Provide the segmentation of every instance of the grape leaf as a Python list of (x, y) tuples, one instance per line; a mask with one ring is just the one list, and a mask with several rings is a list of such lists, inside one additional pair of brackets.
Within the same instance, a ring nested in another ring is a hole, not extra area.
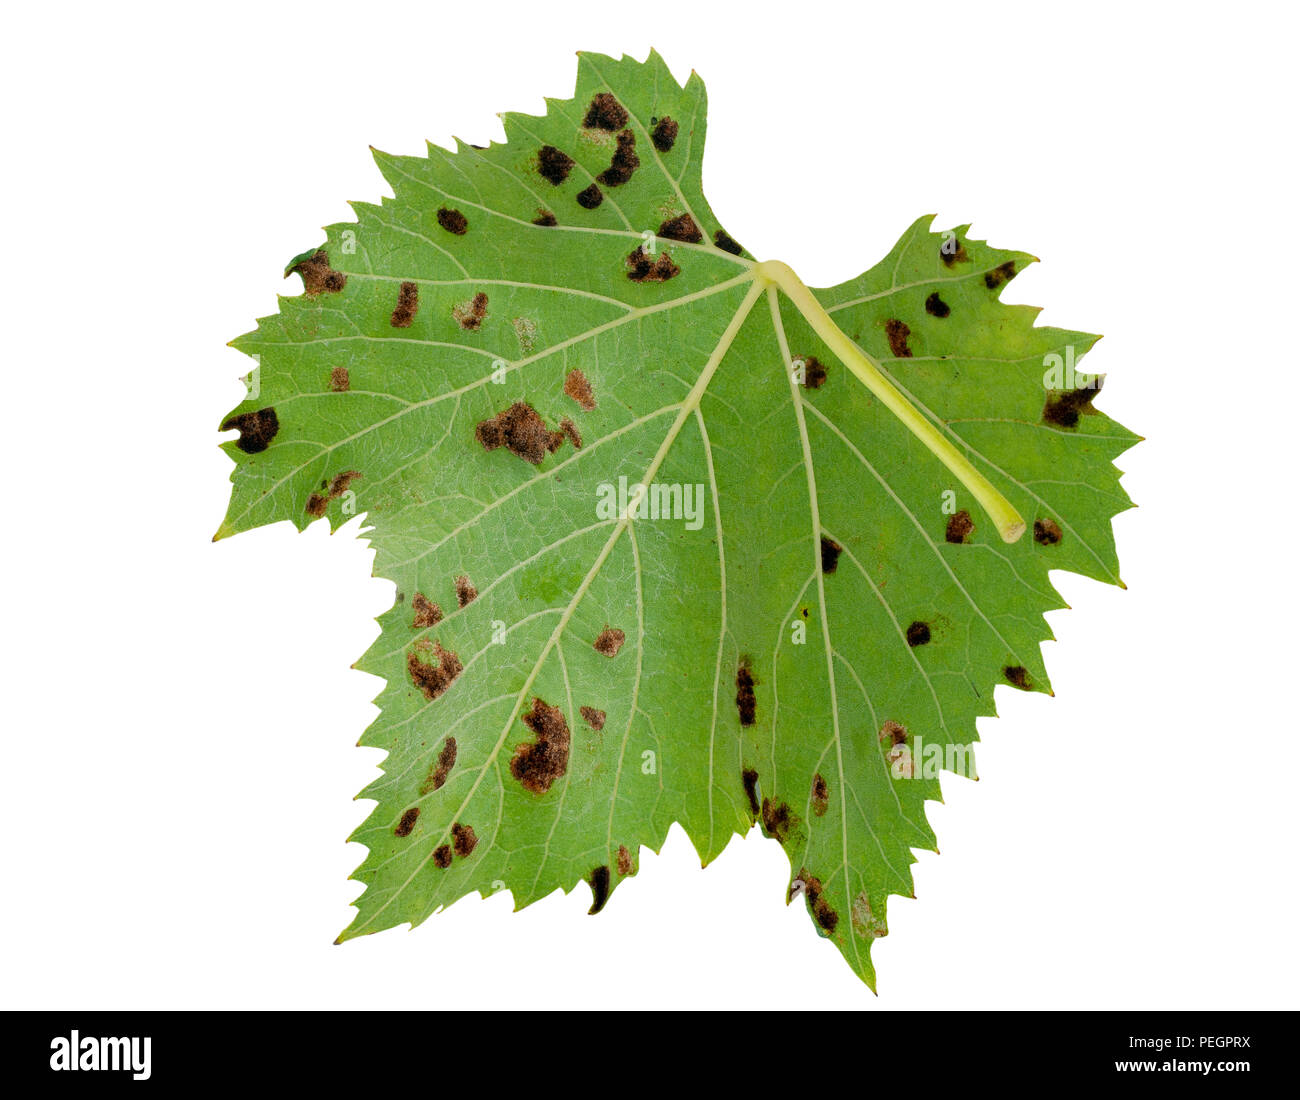
[(368, 848), (356, 918), (341, 939), (423, 919), (466, 893), (510, 889), (518, 907), (586, 880), (595, 911), (679, 821), (707, 863), (756, 823), (784, 846), (792, 865), (788, 901), (801, 894), (816, 927), (874, 988), (870, 944), (885, 932), (888, 895), (911, 895), (912, 850), (935, 848), (923, 803), (939, 796), (938, 767), (968, 772), (977, 716), (994, 714), (994, 685), (1050, 691), (1038, 644), (1050, 636), (1042, 612), (1065, 606), (1047, 578), (1057, 568), (1120, 584), (1110, 519), (1129, 504), (1112, 461), (1137, 438), (1094, 407), (1100, 379), (1075, 370), (1095, 336), (1034, 325), (1036, 309), (1000, 303), (1001, 288), (1035, 258), (915, 222), (883, 262), (843, 285), (811, 292), (785, 264), (756, 262), (722, 227), (700, 190), (706, 95), (697, 75), (680, 87), (654, 52), (644, 63), (581, 53), (575, 97), (549, 103), (545, 117), (504, 114), (506, 143), (375, 158), (395, 198), (354, 205), (357, 222), (327, 227), (327, 242), (289, 261), (304, 290), (233, 345), (258, 359), (255, 391), (221, 423), (241, 434), (222, 445), (236, 461), (230, 509), (217, 537), (278, 521), (339, 523), (364, 510), (376, 550), (376, 574), (394, 580), (399, 595), (358, 667), (385, 679), (380, 715), (361, 741), (385, 750), (384, 775), (361, 793), (377, 806), (353, 837)]

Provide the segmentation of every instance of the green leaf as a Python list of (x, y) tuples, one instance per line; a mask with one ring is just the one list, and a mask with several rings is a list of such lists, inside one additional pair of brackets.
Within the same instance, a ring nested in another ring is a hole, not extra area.
[[(940, 795), (937, 766), (967, 772), (977, 716), (992, 714), (995, 685), (1050, 691), (1038, 643), (1050, 637), (1042, 612), (1065, 606), (1047, 578), (1057, 568), (1120, 584), (1110, 518), (1129, 504), (1111, 461), (1137, 439), (1093, 406), (1097, 380), (1074, 369), (1095, 336), (1034, 325), (1036, 309), (999, 303), (1002, 287), (1034, 259), (916, 221), (882, 263), (847, 284), (810, 292), (784, 263), (758, 263), (729, 237), (700, 190), (706, 95), (696, 75), (681, 88), (655, 53), (645, 63), (582, 53), (574, 99), (549, 102), (546, 116), (503, 115), (507, 143), (375, 158), (396, 197), (355, 207), (357, 222), (327, 227), (327, 243), (290, 261), (305, 288), (233, 345), (258, 358), (257, 392), (222, 422), (242, 434), (222, 446), (237, 461), (231, 505), (217, 537), (276, 521), (338, 523), (363, 510), (373, 527), (377, 574), (395, 581), (399, 596), (358, 667), (385, 679), (380, 715), (361, 742), (387, 750), (383, 776), (361, 793), (377, 806), (353, 837), (370, 850), (356, 877), (366, 884), (346, 938), (425, 918), (467, 893), (510, 889), (519, 907), (587, 880), (596, 910), (678, 821), (707, 863), (756, 822), (783, 845), (813, 921), (869, 984), (871, 942), (885, 933), (888, 895), (911, 895), (912, 849), (935, 848), (923, 803)], [(619, 499), (619, 484), (652, 491)]]

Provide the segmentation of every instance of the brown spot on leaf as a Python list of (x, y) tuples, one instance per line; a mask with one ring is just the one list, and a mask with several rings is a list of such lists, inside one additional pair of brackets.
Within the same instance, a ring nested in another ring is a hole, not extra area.
[(454, 737), (447, 737), (437, 759), (435, 766), (431, 769), (419, 791), (422, 796), (439, 789), (444, 785), (451, 770), (454, 766), (457, 756), (457, 743)]
[(1056, 522), (1050, 519), (1039, 519), (1034, 521), (1033, 530), (1034, 540), (1041, 545), (1055, 545), (1061, 542), (1063, 535), (1062, 529)]
[(568, 177), (575, 163), (573, 159), (556, 147), (548, 145), (541, 148), (538, 155), (539, 171), (543, 178), (555, 186), (562, 184)]
[(455, 235), (464, 235), (468, 228), (468, 222), (464, 214), (455, 209), (443, 207), (437, 211), (437, 221), (443, 229)]
[(606, 713), (602, 710), (589, 706), (580, 706), (580, 715), (589, 727), (596, 731), (602, 730), (606, 721)]
[(908, 325), (898, 319), (890, 319), (885, 322), (885, 331), (889, 342), (891, 353), (895, 358), (911, 358), (913, 354), (907, 343), (911, 331)]
[(818, 817), (824, 816), (829, 806), (829, 787), (822, 774), (818, 773), (813, 778), (811, 790), (811, 804), (814, 815)]
[(794, 818), (785, 802), (778, 803), (764, 797), (761, 809), (763, 823), (766, 831), (780, 842), (784, 843), (794, 823)]
[(631, 873), (633, 869), (633, 864), (631, 855), (626, 846), (620, 845), (617, 855), (616, 865), (619, 876), (625, 876)]
[(629, 181), (641, 162), (635, 150), (635, 136), (629, 128), (619, 132), (616, 149), (609, 168), (596, 177), (599, 183), (612, 187), (620, 186)]
[(906, 743), (908, 735), (906, 728), (895, 720), (886, 720), (879, 733), (879, 740), (890, 745), (900, 745)]
[(582, 445), (581, 435), (572, 419), (565, 417), (560, 422), (558, 426), (559, 430), (571, 442), (575, 449), (581, 449)]
[(663, 221), (659, 227), (657, 234), (660, 237), (690, 243), (698, 243), (702, 241), (703, 235), (698, 225), (690, 214), (686, 213)]
[(521, 717), (525, 725), (536, 734), (536, 742), (519, 744), (516, 748), (510, 764), (511, 773), (527, 791), (537, 794), (545, 794), (556, 779), (566, 774), (571, 742), (571, 735), (566, 721), (560, 709), (546, 703), (538, 697), (534, 697), (532, 710)]
[(596, 651), (607, 657), (611, 658), (617, 655), (625, 641), (625, 634), (621, 629), (611, 628), (607, 623), (593, 645)]
[(1046, 400), (1041, 418), (1047, 423), (1057, 427), (1071, 429), (1077, 426), (1080, 414), (1093, 414), (1092, 402), (1101, 388), (1101, 379), (1099, 375), (1091, 385), (1068, 391), (1049, 391)]
[(472, 854), (479, 841), (472, 826), (465, 826), (455, 822), (452, 827), (452, 832), (454, 851), (457, 857), (466, 858)]
[(1021, 690), (1028, 691), (1032, 690), (1032, 681), (1026, 668), (1022, 666), (1009, 666), (1003, 668), (1003, 676), (1009, 683)]
[(1017, 272), (1015, 261), (1007, 261), (984, 274), (984, 281), (987, 289), (995, 289), (1016, 276)]
[(397, 303), (391, 315), (390, 323), (392, 327), (401, 328), (410, 327), (418, 309), (418, 286), (415, 282), (405, 281), (401, 284)]
[(588, 881), (593, 893), (593, 902), (588, 915), (594, 915), (600, 912), (607, 902), (610, 891), (610, 869), (606, 864), (593, 869)]
[(583, 121), (583, 127), (600, 129), (608, 131), (617, 131), (623, 129), (627, 124), (629, 116), (627, 111), (611, 93), (603, 92), (593, 97)]
[(951, 310), (948, 304), (943, 301), (938, 292), (933, 292), (925, 299), (925, 309), (928, 314), (940, 318), (947, 318), (950, 314)]
[(651, 134), (652, 141), (657, 150), (661, 152), (668, 152), (672, 150), (678, 135), (679, 125), (676, 120), (666, 116), (659, 119)]
[(596, 183), (593, 183), (576, 195), (576, 202), (585, 209), (591, 210), (596, 208), (603, 202), (603, 193)]
[(532, 225), (546, 227), (552, 227), (558, 224), (556, 217), (553, 212), (539, 207), (537, 213), (537, 217), (533, 219)]
[(581, 370), (574, 368), (566, 376), (564, 386), (564, 393), (576, 402), (586, 411), (590, 411), (597, 407), (592, 387)]
[(931, 641), (931, 633), (929, 625), (921, 621), (913, 621), (906, 630), (906, 639), (909, 646), (915, 647), (927, 644)]
[(331, 371), (329, 384), (330, 388), (333, 392), (347, 392), (350, 388), (350, 375), (347, 368), (340, 366), (336, 366)]
[(279, 430), (278, 415), (273, 407), (267, 407), (262, 409), (230, 417), (221, 426), (220, 431), (238, 430), (241, 434), (234, 444), (242, 451), (249, 454), (259, 453), (266, 450)]
[(412, 629), (426, 629), (435, 625), (442, 620), (443, 614), (438, 604), (429, 600), (422, 592), (416, 592), (412, 598), (411, 605), (414, 614)]
[(815, 357), (803, 357), (804, 369), (803, 373), (804, 377), (803, 386), (808, 389), (818, 389), (826, 382), (827, 372), (825, 366)]
[(836, 571), (839, 557), (844, 548), (834, 540), (822, 535), (821, 542), (821, 566), (824, 574), (832, 574)]
[(414, 829), (420, 815), (420, 809), (417, 807), (409, 807), (403, 814), (398, 824), (393, 831), (395, 835), (403, 838), (409, 836)]
[(742, 780), (752, 816), (758, 817), (760, 813), (760, 807), (757, 794), (758, 772), (752, 768), (743, 768), (742, 773)]
[(752, 675), (749, 657), (742, 657), (739, 662), (736, 677), (736, 700), (741, 726), (751, 726), (755, 723), (756, 707), (755, 681)]
[(439, 663), (435, 666), (424, 662), (419, 656), (417, 650), (409, 651), (407, 657), (407, 665), (408, 673), (415, 686), (420, 689), (428, 701), (436, 700), (447, 690), (464, 669), (461, 662), (456, 654), (443, 648), (440, 643), (435, 643), (434, 655)]
[(322, 491), (310, 494), (305, 510), (312, 516), (318, 518), (325, 515), (330, 502), (345, 494), (353, 480), (362, 476), (357, 470), (347, 470), (338, 474), (328, 483), (322, 483)]
[(944, 264), (950, 268), (956, 263), (969, 263), (969, 257), (962, 242), (954, 236), (944, 240), (940, 247), (940, 256)]
[(726, 252), (738, 256), (742, 254), (744, 250), (742, 246), (724, 231), (719, 229), (714, 234), (714, 240), (715, 246)]
[(681, 271), (666, 250), (653, 257), (645, 252), (643, 247), (639, 246), (624, 260), (628, 267), (627, 278), (639, 282), (664, 282), (676, 276)]
[(540, 464), (547, 455), (556, 452), (566, 438), (566, 431), (550, 431), (538, 413), (525, 402), (515, 402), (510, 407), (476, 426), (476, 439), (488, 452), (504, 446), (517, 456), (534, 465)]
[(462, 328), (469, 331), (477, 331), (485, 318), (488, 305), (488, 295), (483, 292), (479, 292), (467, 301), (453, 306), (452, 312), (455, 319)]
[(797, 877), (803, 884), (803, 890), (809, 909), (820, 928), (828, 934), (833, 933), (838, 924), (838, 915), (825, 899), (823, 883), (802, 867)]
[(453, 854), (451, 846), (447, 844), (444, 844), (435, 849), (433, 856), (433, 860), (436, 866), (441, 869), (446, 869), (452, 864)]
[(478, 594), (477, 590), (467, 575), (462, 574), (455, 578), (455, 589), (459, 608), (463, 608), (477, 598)]
[(337, 293), (343, 289), (347, 279), (346, 275), (330, 268), (326, 250), (322, 248), (306, 258), (301, 260), (286, 272), (286, 277), (290, 274), (297, 273), (302, 277), (305, 295), (315, 297), (324, 292)]
[(974, 531), (975, 526), (969, 512), (965, 510), (960, 510), (948, 519), (945, 532), (945, 539), (948, 543), (959, 544), (966, 542), (969, 536)]

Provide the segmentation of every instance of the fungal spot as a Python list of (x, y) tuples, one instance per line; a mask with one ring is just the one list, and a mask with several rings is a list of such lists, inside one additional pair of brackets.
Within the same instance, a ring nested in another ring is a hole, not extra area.
[(760, 815), (760, 806), (757, 793), (758, 773), (754, 768), (745, 768), (742, 772), (742, 780), (752, 815), (756, 818)]
[(343, 290), (347, 280), (347, 276), (330, 268), (327, 252), (322, 248), (292, 266), (286, 273), (286, 277), (290, 274), (297, 273), (302, 277), (304, 292), (308, 297), (315, 297), (324, 292), (337, 293)]
[(1101, 376), (1092, 380), (1091, 385), (1068, 391), (1049, 391), (1046, 400), (1041, 418), (1047, 423), (1057, 427), (1071, 429), (1077, 426), (1080, 414), (1093, 414), (1092, 402), (1101, 388)]
[(534, 697), (532, 710), (522, 716), (523, 723), (537, 736), (535, 742), (525, 742), (516, 746), (510, 765), (511, 774), (527, 790), (536, 794), (545, 794), (555, 780), (566, 774), (571, 742), (570, 730), (560, 709), (546, 703), (538, 697)]
[(914, 774), (914, 763), (910, 748), (905, 744), (897, 744), (889, 748), (885, 754), (885, 761), (890, 773), (891, 777), (898, 779), (912, 779)]
[(597, 407), (592, 387), (581, 370), (575, 368), (569, 371), (566, 376), (564, 386), (564, 393), (573, 400), (578, 403), (583, 410), (590, 411)]
[(804, 378), (803, 386), (808, 389), (818, 389), (824, 384), (827, 378), (827, 373), (824, 365), (815, 357), (803, 357), (804, 368), (803, 372)]
[(606, 713), (602, 710), (589, 706), (580, 706), (580, 714), (582, 718), (590, 728), (596, 731), (602, 730), (606, 721)]
[(443, 229), (455, 235), (464, 235), (468, 228), (468, 222), (464, 214), (455, 209), (443, 207), (437, 211), (437, 221)]
[(588, 915), (594, 915), (600, 912), (607, 902), (610, 891), (610, 869), (606, 864), (593, 869), (588, 881), (593, 893), (593, 902)]
[(607, 623), (593, 645), (596, 651), (607, 657), (612, 658), (617, 655), (625, 641), (625, 633), (621, 630), (609, 627)]
[(1063, 535), (1062, 529), (1056, 522), (1050, 519), (1039, 519), (1034, 521), (1033, 530), (1033, 539), (1041, 545), (1055, 545), (1061, 542)]
[(410, 807), (403, 814), (398, 824), (393, 831), (395, 835), (403, 838), (409, 836), (415, 827), (420, 814), (420, 809), (417, 807)]
[[(944, 264), (950, 268), (956, 263), (966, 263), (970, 260), (964, 246), (958, 238), (946, 238), (944, 242), (940, 247), (940, 256)], [(956, 245), (955, 249), (951, 248), (954, 243)]]
[(925, 299), (925, 309), (928, 314), (940, 318), (947, 318), (950, 314), (951, 310), (948, 304), (943, 301), (938, 292), (933, 292)]
[(526, 317), (519, 317), (512, 319), (511, 324), (522, 352), (526, 355), (531, 353), (535, 345), (537, 330), (537, 324), (533, 319)]
[(1032, 681), (1027, 670), (1022, 666), (1006, 666), (1003, 670), (1003, 676), (1008, 682), (1020, 690), (1027, 691), (1032, 690)]
[(802, 867), (797, 877), (803, 884), (803, 892), (812, 916), (820, 928), (829, 935), (833, 933), (838, 924), (839, 916), (825, 899), (823, 883)]
[(818, 773), (813, 778), (811, 790), (811, 805), (814, 815), (818, 817), (824, 816), (829, 806), (829, 787), (822, 774)]
[(544, 227), (552, 227), (558, 224), (556, 217), (553, 212), (542, 208), (538, 208), (537, 217), (533, 219), (532, 225)]
[(876, 919), (872, 912), (868, 896), (865, 892), (860, 892), (853, 900), (851, 912), (851, 923), (855, 932), (864, 938), (877, 938), (887, 935), (887, 929), (883, 920)]
[(461, 574), (455, 580), (455, 585), (458, 607), (463, 608), (477, 598), (478, 594), (477, 590), (467, 575)]
[(583, 121), (583, 127), (614, 131), (622, 130), (627, 124), (629, 116), (627, 111), (611, 93), (603, 92), (593, 97)]
[(350, 388), (350, 376), (347, 368), (340, 366), (336, 366), (331, 371), (329, 383), (330, 389), (334, 392), (347, 392)]
[(553, 146), (548, 145), (541, 148), (538, 155), (539, 171), (543, 178), (555, 186), (562, 184), (568, 177), (575, 163), (573, 159), (560, 150)]
[(435, 643), (434, 654), (438, 662), (435, 666), (424, 662), (419, 656), (419, 645), (407, 654), (407, 670), (412, 681), (424, 695), (428, 701), (434, 701), (444, 693), (462, 672), (463, 666), (456, 654), (443, 648), (440, 643)]
[(423, 796), (442, 787), (455, 763), (457, 756), (457, 743), (454, 737), (447, 737), (437, 759), (436, 763), (429, 773), (419, 789), (419, 793)]
[(436, 625), (442, 620), (443, 614), (438, 604), (429, 600), (423, 593), (418, 592), (412, 597), (411, 606), (414, 616), (412, 623), (412, 629), (426, 629)]
[(949, 518), (946, 525), (945, 536), (946, 542), (953, 544), (960, 544), (967, 541), (975, 526), (968, 511), (960, 510)]
[(418, 308), (418, 284), (407, 281), (401, 283), (397, 304), (392, 313), (390, 321), (392, 327), (399, 328), (406, 328), (411, 326)]
[(659, 227), (657, 235), (663, 238), (690, 243), (698, 243), (702, 241), (703, 237), (701, 230), (691, 215), (687, 213), (665, 220)]
[(785, 802), (777, 803), (765, 797), (762, 801), (761, 811), (764, 827), (768, 833), (780, 842), (784, 843), (794, 823), (794, 818)]
[(229, 418), (221, 426), (220, 431), (238, 430), (240, 435), (234, 444), (242, 451), (249, 454), (259, 453), (266, 450), (279, 430), (278, 416), (272, 406), (255, 411), (241, 414)]
[(724, 231), (719, 229), (714, 234), (713, 238), (715, 246), (724, 251), (737, 256), (741, 255), (744, 250), (742, 246)]
[(911, 331), (908, 325), (898, 319), (888, 319), (885, 324), (885, 330), (889, 343), (892, 355), (896, 358), (911, 358), (913, 354), (907, 343)]
[(560, 421), (558, 428), (560, 432), (570, 441), (576, 450), (582, 448), (582, 441), (581, 436), (574, 422), (570, 418), (566, 417)]
[(679, 123), (670, 117), (666, 116), (658, 120), (651, 134), (651, 138), (655, 148), (661, 152), (667, 152), (671, 151), (676, 141), (679, 129)]
[(905, 744), (908, 736), (906, 728), (895, 720), (886, 720), (879, 733), (879, 740), (893, 746)]
[(631, 855), (626, 846), (620, 845), (618, 850), (616, 866), (619, 876), (625, 876), (631, 873), (633, 869), (633, 865)]
[(576, 195), (576, 200), (580, 206), (589, 210), (597, 208), (603, 200), (603, 193), (597, 184), (593, 183)]
[(454, 850), (456, 857), (467, 858), (473, 852), (479, 841), (472, 826), (464, 826), (459, 823), (453, 823), (452, 832)]
[(984, 281), (987, 289), (995, 289), (1016, 276), (1017, 272), (1014, 261), (1008, 261), (984, 274)]
[(362, 476), (358, 471), (348, 470), (338, 474), (328, 483), (322, 482), (322, 492), (312, 493), (309, 498), (305, 509), (311, 516), (318, 518), (325, 515), (330, 502), (344, 494), (348, 489), (353, 480)]
[(836, 571), (839, 557), (843, 549), (841, 545), (826, 536), (821, 537), (821, 566), (824, 574), (832, 574)]
[(552, 431), (548, 429), (539, 414), (525, 402), (515, 402), (510, 407), (476, 426), (476, 439), (488, 452), (504, 446), (517, 456), (534, 465), (540, 464), (547, 455), (556, 452), (569, 434), (563, 430)]
[(618, 135), (616, 149), (609, 168), (596, 177), (599, 182), (611, 187), (617, 187), (629, 181), (640, 164), (639, 158), (635, 151), (635, 136), (631, 130), (623, 130)]
[(750, 666), (750, 659), (746, 656), (740, 659), (736, 675), (736, 702), (741, 726), (752, 726), (755, 722), (756, 706), (755, 683)]
[(663, 282), (676, 276), (681, 270), (673, 261), (669, 253), (665, 251), (653, 257), (646, 254), (643, 247), (639, 247), (627, 256), (625, 262), (628, 267), (627, 278), (639, 282)]
[(452, 312), (455, 319), (462, 328), (469, 331), (478, 331), (486, 315), (488, 304), (488, 296), (483, 292), (478, 292), (470, 300), (453, 306)]
[(453, 857), (452, 849), (450, 845), (444, 844), (435, 849), (433, 856), (433, 860), (436, 866), (441, 869), (446, 869), (451, 865)]
[(931, 634), (930, 627), (923, 621), (913, 621), (906, 630), (906, 639), (909, 646), (915, 647), (927, 644), (931, 641)]

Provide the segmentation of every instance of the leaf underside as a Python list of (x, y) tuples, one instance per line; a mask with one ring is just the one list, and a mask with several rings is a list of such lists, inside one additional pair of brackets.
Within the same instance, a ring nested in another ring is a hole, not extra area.
[[(885, 933), (888, 895), (912, 896), (912, 850), (936, 848), (923, 806), (941, 790), (922, 753), (961, 760), (999, 685), (1050, 692), (1039, 643), (1051, 637), (1042, 613), (1065, 606), (1047, 577), (1056, 568), (1119, 584), (1110, 519), (1130, 505), (1112, 461), (1138, 438), (1095, 409), (1096, 380), (1071, 369), (1097, 337), (1033, 324), (1037, 309), (1000, 303), (1001, 288), (1034, 259), (916, 221), (884, 260), (856, 279), (814, 293), (833, 321), (1031, 524), (1030, 535), (1007, 546), (950, 472), (834, 355), (715, 218), (700, 189), (706, 94), (695, 74), (682, 88), (654, 52), (645, 63), (581, 53), (575, 98), (549, 102), (546, 116), (503, 115), (507, 143), (375, 158), (396, 197), (354, 205), (357, 222), (327, 227), (327, 242), (289, 262), (305, 289), (232, 345), (258, 359), (257, 392), (221, 422), (241, 434), (222, 445), (237, 462), (223, 536), (269, 523), (368, 515), (379, 574), (396, 582), (397, 599), (358, 668), (384, 678), (380, 715), (360, 742), (387, 751), (383, 776), (360, 793), (377, 806), (351, 838), (367, 846), (357, 916), (341, 940), (424, 918), (468, 893), (510, 889), (518, 907), (586, 880), (595, 911), (679, 821), (706, 863), (757, 823), (783, 845), (815, 926), (874, 988), (870, 944)], [(654, 485), (641, 513), (616, 498), (619, 482)], [(1061, 389), (1044, 385), (1051, 355), (1069, 364)]]

